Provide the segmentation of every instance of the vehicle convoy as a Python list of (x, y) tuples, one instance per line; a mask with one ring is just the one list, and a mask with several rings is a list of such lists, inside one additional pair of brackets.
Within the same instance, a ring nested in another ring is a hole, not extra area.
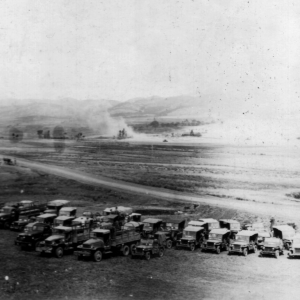
[(71, 202), (67, 200), (53, 200), (47, 203), (47, 207), (44, 213), (49, 213), (59, 215), (59, 210), (60, 212), (61, 208), (69, 204)]
[(163, 219), (150, 218), (148, 218), (142, 221), (143, 225), (144, 223), (143, 232), (143, 237), (150, 237), (162, 228), (161, 226), (163, 221), (161, 220)]
[(139, 245), (134, 248), (133, 249), (132, 254), (132, 258), (139, 257), (143, 257), (147, 260), (150, 260), (152, 256), (157, 255), (155, 256), (161, 257), (164, 255), (166, 242), (167, 241), (167, 237), (165, 232), (156, 232), (151, 238), (143, 239), (141, 241)]
[(292, 227), (288, 225), (281, 225), (277, 226), (273, 226), (273, 237), (279, 238), (282, 239), (285, 249), (289, 250), (290, 247), (292, 243), (292, 240), (295, 235), (295, 229)]
[(288, 254), (289, 258), (298, 257), (300, 257), (300, 235), (298, 232), (292, 239), (292, 244), (290, 246)]
[(229, 251), (230, 241), (230, 237), (231, 231), (225, 228), (221, 228), (223, 229), (212, 229), (209, 234), (209, 238), (202, 245), (202, 251), (213, 251), (217, 253), (218, 255), (223, 250)]
[(51, 226), (49, 224), (45, 223), (35, 222), (36, 223), (31, 223), (26, 226), (24, 230), (24, 232), (19, 234), (15, 241), (15, 245), (17, 245), (21, 247), (21, 249), (25, 248), (29, 248), (36, 249), (39, 243), (48, 237), (52, 234)]
[(12, 222), (11, 226), (10, 224), (10, 229), (14, 231), (23, 231), (26, 225), (30, 223), (36, 222), (35, 217), (33, 217), (29, 218), (29, 217), (25, 215), (23, 216), (21, 215), (17, 221)]
[(183, 235), (181, 239), (176, 243), (176, 249), (183, 248), (187, 248), (193, 251), (197, 248), (195, 247), (201, 247), (204, 240), (205, 229), (203, 227), (193, 226), (188, 225), (183, 231)]
[(236, 236), (235, 242), (234, 242), (230, 245), (229, 254), (237, 253), (242, 254), (245, 256), (251, 251), (256, 252), (257, 250), (257, 245), (258, 233), (255, 231), (243, 230), (239, 232), (238, 232)]
[(167, 249), (171, 249), (174, 244), (176, 245), (177, 241), (181, 239), (182, 237), (183, 231), (185, 224), (185, 219), (180, 218), (182, 219), (167, 217), (169, 218), (163, 218), (163, 220), (161, 228), (158, 232), (164, 232), (166, 236), (166, 247)]
[(44, 203), (40, 203), (35, 201), (27, 200), (23, 200), (19, 202), (10, 206), (5, 206), (2, 208), (2, 212), (0, 214), (0, 227), (9, 228), (11, 224), (15, 221), (19, 220), (20, 216), (27, 216), (28, 218), (37, 216), (38, 215), (44, 211), (46, 206)]
[(83, 257), (91, 257), (94, 261), (99, 262), (103, 259), (103, 255), (114, 252), (121, 252), (124, 256), (128, 256), (135, 248), (141, 239), (141, 234), (137, 232), (133, 226), (126, 226), (126, 229), (118, 231), (111, 225), (109, 229), (97, 228), (92, 231), (90, 238), (77, 248), (79, 249), (73, 253), (80, 259)]
[(78, 222), (73, 222), (72, 226), (59, 226), (54, 228), (52, 235), (40, 243), (36, 249), (36, 251), (41, 253), (41, 255), (46, 254), (52, 254), (59, 258), (63, 257), (64, 253), (68, 251), (74, 250), (80, 245), (89, 239), (90, 233), (90, 226), (82, 226), (82, 224)]
[(266, 238), (263, 244), (263, 246), (261, 246), (262, 250), (261, 249), (260, 255), (261, 257), (269, 255), (272, 255), (276, 257), (277, 258), (280, 256), (278, 255), (284, 254), (284, 246), (282, 240), (278, 238), (274, 238)]

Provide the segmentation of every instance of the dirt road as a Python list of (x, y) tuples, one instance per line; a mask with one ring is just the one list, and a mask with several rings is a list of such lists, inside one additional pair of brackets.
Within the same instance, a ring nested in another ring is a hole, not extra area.
[(112, 189), (123, 190), (132, 193), (162, 198), (166, 200), (208, 204), (222, 207), (238, 209), (259, 215), (268, 215), (273, 216), (277, 219), (290, 219), (291, 221), (298, 222), (300, 211), (300, 205), (297, 203), (292, 201), (281, 204), (275, 204), (246, 201), (231, 199), (226, 199), (210, 196), (203, 197), (169, 190), (130, 183), (115, 180), (101, 176), (92, 175), (84, 172), (79, 171), (47, 164), (39, 163), (17, 158), (18, 165), (34, 169), (39, 171), (85, 183), (90, 185), (107, 187)]

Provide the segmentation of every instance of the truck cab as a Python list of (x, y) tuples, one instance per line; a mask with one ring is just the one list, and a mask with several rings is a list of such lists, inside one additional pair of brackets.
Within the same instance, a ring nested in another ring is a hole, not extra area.
[(43, 212), (45, 213), (49, 213), (59, 215), (59, 212), (61, 208), (69, 204), (71, 202), (67, 200), (54, 200), (47, 203), (47, 209)]
[(258, 232), (255, 231), (243, 230), (237, 233), (235, 241), (230, 245), (229, 254), (238, 253), (238, 254), (242, 254), (246, 257), (250, 251), (256, 252), (257, 250), (257, 246)]
[(143, 225), (144, 223), (143, 232), (143, 237), (149, 237), (161, 229), (162, 221), (163, 223), (162, 219), (150, 218), (148, 218), (142, 221)]
[(15, 245), (17, 245), (21, 247), (22, 248), (30, 248), (35, 249), (41, 241), (42, 241), (48, 237), (52, 234), (51, 226), (45, 223), (35, 222), (36, 223), (31, 223), (26, 226), (23, 233), (19, 234), (15, 241)]
[(36, 222), (47, 224), (51, 226), (54, 222), (54, 221), (57, 217), (57, 215), (52, 213), (53, 214), (49, 213), (46, 213), (36, 217)]
[(54, 219), (53, 227), (54, 225), (54, 227), (61, 226), (67, 226), (67, 227), (72, 225), (72, 223), (75, 218), (74, 216), (59, 216)]
[(143, 216), (139, 213), (132, 213), (128, 216), (127, 221), (127, 222), (131, 222), (131, 221), (140, 223), (141, 221), (141, 216)]
[(9, 228), (12, 222), (16, 221), (18, 218), (19, 217), (17, 212), (15, 208), (9, 206), (5, 206), (2, 208), (2, 212), (0, 214), (0, 226), (3, 228)]
[(205, 230), (203, 227), (193, 226), (188, 225), (183, 231), (183, 235), (181, 239), (176, 243), (176, 247), (177, 249), (182, 248), (188, 248), (192, 251), (194, 251), (197, 247), (201, 247), (203, 242), (204, 242), (204, 236)]
[(218, 255), (223, 250), (229, 250), (230, 242), (230, 237), (231, 231), (226, 228), (222, 228), (220, 229), (212, 229), (209, 234), (208, 240), (204, 242), (202, 246), (202, 250), (207, 251), (213, 251), (217, 253)]
[(26, 215), (21, 215), (17, 221), (12, 222), (10, 229), (14, 231), (23, 231), (23, 230), (27, 224), (35, 222), (35, 217), (31, 217), (31, 218)]
[(288, 254), (289, 258), (300, 257), (300, 234), (298, 233), (292, 238), (292, 242), (290, 246)]
[(167, 238), (166, 243), (166, 248), (168, 249), (172, 248), (173, 244), (177, 245), (176, 244), (176, 242), (181, 239), (184, 227), (185, 227), (185, 219), (179, 218), (173, 218), (169, 217), (167, 218), (163, 218), (162, 227), (158, 232), (163, 232), (165, 233)]
[(72, 217), (76, 218), (77, 208), (75, 207), (62, 207), (59, 212), (59, 216), (63, 216)]

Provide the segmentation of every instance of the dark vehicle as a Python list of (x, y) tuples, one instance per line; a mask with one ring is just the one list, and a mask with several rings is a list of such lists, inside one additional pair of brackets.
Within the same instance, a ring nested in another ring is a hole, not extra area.
[(241, 230), (236, 236), (236, 240), (230, 246), (229, 254), (236, 253), (243, 254), (245, 257), (251, 251), (256, 252), (257, 250), (257, 245), (258, 233), (254, 231), (245, 230)]
[(31, 248), (35, 250), (39, 243), (51, 235), (52, 233), (51, 227), (48, 224), (36, 222), (35, 223), (31, 223), (26, 226), (23, 233), (19, 234), (15, 241), (15, 245), (17, 245), (21, 247), (21, 249), (26, 248)]
[(231, 240), (235, 239), (235, 235), (241, 230), (241, 226), (239, 222), (237, 220), (229, 219), (221, 219), (219, 220), (220, 226), (220, 228), (225, 228), (231, 231), (230, 238)]
[(300, 234), (298, 233), (293, 237), (291, 246), (290, 247), (289, 252), (288, 254), (289, 258), (298, 257), (300, 256)]
[(134, 228), (132, 227), (129, 229), (118, 231), (113, 227), (111, 225), (110, 229), (102, 229), (98, 228), (92, 231), (90, 239), (85, 242), (80, 246), (78, 246), (78, 250), (73, 253), (79, 258), (88, 257), (93, 258), (94, 261), (99, 262), (102, 260), (104, 254), (115, 252), (121, 252), (124, 256), (128, 256), (140, 241), (141, 237), (140, 233), (136, 232)]
[(292, 227), (288, 225), (282, 225), (278, 226), (273, 226), (273, 237), (277, 238), (282, 239), (285, 249), (289, 250), (290, 247), (292, 243), (292, 240), (295, 235), (295, 229)]
[(262, 232), (258, 232), (258, 242), (257, 240), (258, 249), (261, 249), (263, 245), (266, 238), (270, 238), (271, 236), (270, 232), (266, 231), (260, 231)]
[(197, 248), (195, 247), (201, 247), (203, 242), (204, 242), (204, 235), (205, 229), (202, 227), (192, 226), (188, 226), (183, 230), (183, 234), (182, 238), (178, 241), (177, 240), (176, 247), (177, 249), (182, 248), (188, 248), (192, 251), (193, 251)]
[(132, 252), (132, 258), (139, 257), (143, 257), (147, 260), (151, 260), (151, 256), (155, 255), (159, 257), (163, 257), (165, 250), (165, 246), (167, 238), (165, 233), (163, 232), (156, 232), (153, 236), (152, 238), (144, 239), (141, 240), (140, 245), (137, 246)]
[(28, 218), (30, 217), (26, 216), (20, 216), (18, 220), (19, 221), (15, 221), (11, 224), (10, 229), (14, 231), (23, 231), (26, 225), (30, 223), (36, 222), (35, 217)]
[(161, 219), (149, 218), (146, 219), (141, 222), (144, 224), (143, 231), (143, 237), (150, 237), (154, 234), (161, 229), (162, 221)]
[(15, 221), (18, 221), (21, 216), (27, 216), (28, 218), (38, 216), (45, 208), (45, 204), (29, 200), (23, 200), (19, 202), (18, 203), (7, 206), (2, 207), (2, 211), (0, 214), (0, 227), (6, 228), (10, 228), (11, 224)]
[(36, 251), (41, 253), (41, 255), (45, 254), (45, 253), (54, 255), (58, 258), (63, 257), (64, 253), (68, 251), (74, 250), (80, 245), (89, 239), (90, 233), (90, 228), (82, 226), (81, 223), (73, 223), (73, 225), (69, 227), (63, 226), (54, 227), (52, 235), (39, 244), (39, 245), (36, 249)]
[(284, 254), (284, 246), (282, 240), (278, 238), (266, 238), (262, 247), (260, 254), (261, 257), (269, 255), (275, 256), (275, 258), (278, 258), (280, 254), (281, 255)]
[(36, 216), (36, 222), (42, 223), (50, 225), (53, 225), (54, 221), (57, 217), (57, 215), (56, 214), (46, 213), (41, 215), (40, 214), (37, 218)]
[(185, 224), (185, 219), (171, 218), (163, 218), (162, 227), (158, 232), (163, 232), (165, 233), (167, 238), (166, 243), (166, 248), (168, 249), (172, 248), (173, 244), (175, 244), (176, 246), (177, 241), (181, 239), (182, 237), (183, 231)]
[(229, 251), (230, 241), (230, 237), (231, 231), (225, 228), (221, 228), (223, 229), (213, 229), (210, 231), (208, 240), (204, 242), (202, 246), (202, 250), (207, 251), (213, 251), (217, 253), (218, 255), (223, 250)]
[(61, 208), (69, 204), (71, 202), (67, 200), (54, 200), (47, 203), (47, 209), (43, 212), (45, 213), (49, 213), (59, 215), (59, 210), (60, 212)]

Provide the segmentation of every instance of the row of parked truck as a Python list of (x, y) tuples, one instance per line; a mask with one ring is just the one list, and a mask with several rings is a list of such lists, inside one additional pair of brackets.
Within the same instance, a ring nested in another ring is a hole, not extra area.
[[(218, 254), (222, 251), (226, 251), (230, 254), (238, 253), (244, 255), (261, 249), (260, 256), (273, 255), (277, 257), (284, 252), (284, 248), (289, 249), (289, 257), (300, 256), (300, 236), (296, 234), (294, 228), (288, 225), (274, 226), (272, 232), (266, 231), (261, 223), (252, 224), (243, 228), (237, 220), (225, 219), (218, 220), (207, 218), (191, 221), (186, 225), (186, 219), (177, 216), (158, 218), (147, 218), (142, 221), (141, 214), (132, 212), (132, 208), (120, 207), (107, 208), (101, 213), (84, 212), (82, 216), (77, 217), (77, 208), (68, 206), (70, 201), (62, 200), (54, 200), (43, 206), (36, 204), (32, 201), (26, 200), (11, 206), (4, 206), (0, 215), (0, 224), (13, 230), (25, 230), (16, 237), (15, 244), (23, 248), (32, 248), (42, 255), (51, 254), (59, 258), (71, 250), (80, 259), (87, 257), (91, 258), (95, 261), (101, 261), (104, 255), (113, 252), (117, 252), (126, 256), (130, 254), (134, 257), (144, 257), (148, 260), (154, 255), (162, 257), (166, 249), (174, 247), (177, 249), (186, 248), (194, 252), (198, 247), (204, 251), (212, 251)], [(4, 223), (9, 219), (7, 215), (11, 216), (13, 211), (13, 217), (8, 224)]]

